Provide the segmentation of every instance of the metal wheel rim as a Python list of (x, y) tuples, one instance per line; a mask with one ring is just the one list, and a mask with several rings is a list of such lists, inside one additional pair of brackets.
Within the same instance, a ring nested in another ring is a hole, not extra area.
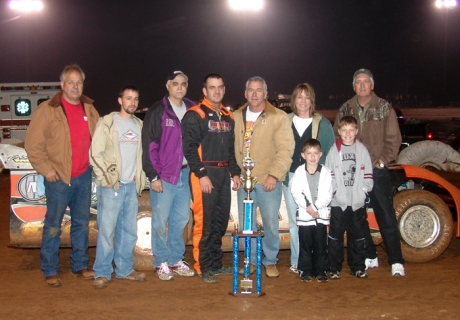
[(439, 218), (435, 211), (428, 207), (423, 205), (417, 205), (408, 209), (403, 215), (400, 220), (400, 224), (401, 236), (407, 244), (415, 248), (426, 248), (435, 242), (441, 231), (441, 227)]

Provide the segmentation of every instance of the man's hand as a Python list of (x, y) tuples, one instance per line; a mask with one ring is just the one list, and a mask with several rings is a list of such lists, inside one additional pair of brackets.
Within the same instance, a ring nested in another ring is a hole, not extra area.
[(263, 185), (263, 190), (267, 192), (270, 192), (274, 190), (276, 186), (277, 180), (278, 182), (277, 178), (274, 177), (270, 175), (269, 174), (265, 181)]
[(153, 191), (158, 193), (162, 193), (163, 191), (162, 182), (159, 178), (155, 181), (151, 182), (151, 184), (150, 186)]
[(205, 176), (199, 179), (200, 183), (201, 191), (204, 193), (210, 194), (213, 188), (212, 182), (210, 180), (208, 176)]
[(55, 182), (59, 180), (60, 180), (59, 176), (55, 170), (56, 169), (52, 169), (44, 176), (46, 180), (46, 181), (51, 182)]
[(233, 185), (232, 190), (236, 191), (237, 190), (240, 188), (241, 184), (240, 177), (235, 175), (233, 178)]

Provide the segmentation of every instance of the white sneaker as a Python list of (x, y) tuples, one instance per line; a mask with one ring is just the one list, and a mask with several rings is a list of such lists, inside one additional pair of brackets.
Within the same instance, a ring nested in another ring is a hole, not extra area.
[(379, 267), (378, 257), (377, 257), (373, 259), (366, 258), (365, 261), (365, 270), (372, 268), (376, 268)]
[(195, 275), (195, 271), (190, 269), (186, 262), (184, 261), (179, 261), (171, 267), (172, 271), (177, 274), (181, 276), (188, 277), (192, 277)]
[(401, 277), (405, 276), (405, 272), (404, 267), (402, 264), (398, 263), (394, 263), (393, 265), (392, 263), (391, 270), (392, 276), (397, 277)]
[(155, 269), (158, 276), (160, 280), (171, 280), (174, 278), (172, 273), (167, 263), (165, 262), (163, 263), (161, 263), (160, 266)]
[(293, 273), (298, 274), (299, 272), (296, 264), (294, 264), (290, 266), (289, 271), (291, 273)]

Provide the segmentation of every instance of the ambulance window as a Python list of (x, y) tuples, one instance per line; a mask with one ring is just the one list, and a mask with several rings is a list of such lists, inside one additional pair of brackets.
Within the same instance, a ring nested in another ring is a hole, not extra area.
[(39, 99), (37, 102), (37, 106), (41, 104), (41, 103), (50, 99), (47, 98), (41, 98), (43, 99)]
[(15, 115), (18, 116), (30, 116), (31, 114), (31, 101), (28, 99), (17, 99), (15, 102)]

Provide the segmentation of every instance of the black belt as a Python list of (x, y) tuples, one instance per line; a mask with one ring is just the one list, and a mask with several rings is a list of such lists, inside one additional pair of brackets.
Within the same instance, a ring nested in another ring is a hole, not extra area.
[(219, 168), (228, 167), (229, 165), (228, 161), (204, 161), (202, 163), (205, 168)]
[(189, 168), (189, 165), (182, 165), (181, 170), (184, 169)]

